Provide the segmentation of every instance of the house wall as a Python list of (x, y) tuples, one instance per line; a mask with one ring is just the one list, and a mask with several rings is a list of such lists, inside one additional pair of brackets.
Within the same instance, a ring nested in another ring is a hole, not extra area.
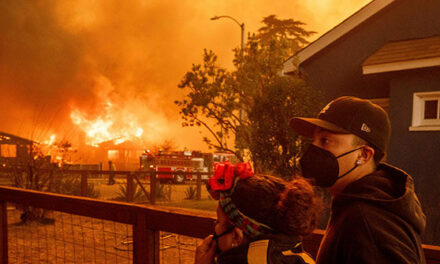
[(389, 115), (392, 125), (392, 132), (388, 157), (391, 162), (405, 169), (416, 177), (426, 177), (423, 175), (438, 175), (440, 181), (440, 171), (432, 171), (434, 167), (440, 168), (440, 131), (408, 131), (412, 121), (413, 94), (417, 92), (440, 91), (440, 69), (434, 69), (436, 70), (412, 71), (393, 76), (390, 81), (391, 90)]
[(440, 131), (431, 132), (409, 131), (412, 119), (412, 104), (414, 92), (440, 90), (440, 73), (438, 69), (410, 71), (399, 73), (362, 75), (362, 63), (377, 50), (387, 42), (440, 35), (440, 0), (395, 0), (397, 1), (369, 19), (342, 38), (336, 41), (307, 61), (300, 65), (300, 70), (308, 79), (313, 88), (324, 92), (328, 100), (344, 95), (351, 95), (366, 98), (381, 98), (390, 97), (389, 111), (392, 128), (391, 140), (387, 158), (390, 163), (403, 169), (412, 175), (415, 179), (416, 191), (421, 200), (424, 210), (427, 215), (427, 228), (423, 238), (424, 243), (440, 245), (440, 196), (437, 192), (440, 188)]
[(381, 75), (362, 76), (362, 63), (377, 50), (387, 42), (392, 41), (440, 35), (440, 0), (398, 0), (392, 4), (356, 28), (345, 36), (333, 43), (300, 66), (301, 71), (307, 76), (313, 88), (323, 91), (329, 100), (342, 95), (352, 95), (367, 98), (389, 97), (388, 79)]
[[(7, 155), (3, 156), (3, 154), (7, 154), (5, 153), (0, 153), (0, 164), (2, 166), (21, 166), (26, 164), (30, 161), (31, 157), (30, 158), (29, 152), (30, 144), (21, 144), (17, 142), (16, 141), (15, 143), (13, 139), (6, 144), (1, 143), (0, 146), (0, 152), (2, 148), (6, 148), (7, 145), (11, 146), (15, 146), (15, 156), (11, 156)], [(9, 154), (14, 154), (12, 150), (12, 153), (7, 153)]]
[(390, 106), (389, 113), (392, 126), (392, 131), (388, 157), (388, 162), (407, 171), (415, 180), (415, 187), (425, 212), (428, 216), (428, 224), (424, 239), (425, 243), (440, 244), (440, 214), (439, 210), (440, 198), (437, 191), (440, 190), (440, 131), (408, 131), (412, 121), (413, 93), (419, 92), (436, 91), (440, 91), (440, 68), (428, 70), (410, 71), (404, 72), (390, 76)]

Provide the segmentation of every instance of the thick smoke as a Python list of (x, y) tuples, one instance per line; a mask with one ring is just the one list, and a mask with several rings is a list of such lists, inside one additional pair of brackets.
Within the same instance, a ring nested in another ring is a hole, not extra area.
[[(0, 2), (0, 130), (39, 141), (47, 139), (53, 133), (74, 143), (85, 142), (85, 135), (81, 128), (73, 123), (71, 117), (72, 111), (80, 111), (84, 117), (93, 120), (103, 115), (109, 99), (121, 113), (133, 114), (144, 131), (144, 138), (148, 141), (158, 141), (173, 138), (180, 147), (203, 148), (200, 138), (194, 136), (195, 131), (181, 128), (177, 108), (172, 103), (184, 94), (177, 87), (178, 82), (193, 63), (200, 62), (203, 48), (213, 49), (220, 56), (220, 63), (231, 68), (232, 49), (238, 47), (240, 39), (239, 28), (230, 21), (209, 21), (210, 17), (217, 15), (230, 15), (246, 23), (246, 31), (256, 31), (263, 17), (274, 13), (281, 18), (294, 18), (307, 23), (309, 30), (324, 32), (368, 2), (367, 0), (275, 1), (262, 0), (249, 2), (244, 0), (216, 1), (103, 0), (93, 1), (86, 0), (66, 1), (47, 0), (42, 1), (12, 0)], [(118, 114), (115, 128), (125, 126), (124, 115)], [(321, 17), (327, 17), (323, 26)], [(103, 79), (107, 85), (101, 85)]]

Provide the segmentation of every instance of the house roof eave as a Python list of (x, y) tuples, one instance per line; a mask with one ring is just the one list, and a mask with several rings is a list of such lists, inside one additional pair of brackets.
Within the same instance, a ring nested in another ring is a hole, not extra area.
[(0, 136), (3, 136), (14, 139), (15, 140), (23, 142), (26, 144), (33, 144), (37, 143), (37, 142), (27, 139), (11, 134), (5, 132), (1, 132), (0, 130)]
[(283, 74), (289, 74), (292, 70), (294, 71), (298, 69), (296, 67), (292, 67), (294, 58), (297, 58), (298, 65), (304, 62), (346, 34), (377, 13), (397, 0), (374, 0), (369, 3), (356, 12), (336, 26), (324, 34), (304, 48), (297, 52), (284, 62), (284, 67)]
[(408, 70), (421, 69), (423, 68), (436, 67), (440, 66), (440, 57), (436, 57), (434, 58), (430, 58), (415, 60), (403, 61), (388, 63), (377, 64), (371, 65), (365, 65), (361, 68), (364, 75), (375, 74), (379, 73), (394, 72)]

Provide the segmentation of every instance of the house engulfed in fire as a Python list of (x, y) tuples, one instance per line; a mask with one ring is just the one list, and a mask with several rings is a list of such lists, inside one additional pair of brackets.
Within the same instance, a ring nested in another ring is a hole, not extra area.
[(33, 147), (35, 143), (34, 141), (3, 132), (0, 132), (0, 167), (13, 167), (22, 166), (29, 163), (32, 158)]
[[(114, 141), (108, 141), (100, 144), (96, 152), (96, 159), (103, 163), (104, 163), (103, 168), (107, 168), (108, 165), (108, 170), (135, 170), (139, 169), (139, 159), (145, 149), (141, 145), (140, 143), (136, 143), (131, 141), (126, 141), (120, 144), (115, 144)], [(106, 160), (108, 162), (107, 166), (105, 164)]]

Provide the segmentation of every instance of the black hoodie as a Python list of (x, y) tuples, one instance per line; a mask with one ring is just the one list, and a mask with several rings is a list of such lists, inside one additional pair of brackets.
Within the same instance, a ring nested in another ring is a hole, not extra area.
[(403, 171), (386, 164), (380, 164), (375, 172), (360, 179), (347, 186), (344, 191), (333, 199), (331, 216), (322, 242), (318, 253), (317, 264), (335, 263), (339, 264), (348, 263), (354, 263), (358, 264), (367, 263), (375, 264), (386, 263), (426, 263), (421, 245), (420, 235), (424, 231), (426, 220), (419, 201), (414, 191), (413, 179)]

